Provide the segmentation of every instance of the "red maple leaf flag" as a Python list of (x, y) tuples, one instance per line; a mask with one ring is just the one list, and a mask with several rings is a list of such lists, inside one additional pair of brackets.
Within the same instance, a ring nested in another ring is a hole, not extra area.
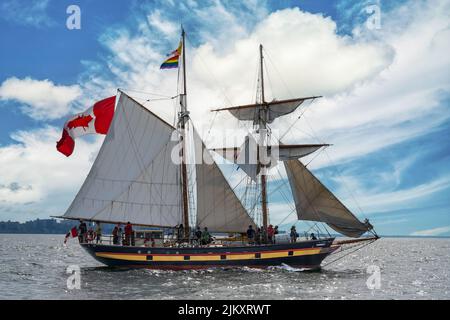
[(113, 96), (97, 102), (90, 108), (84, 112), (73, 116), (65, 123), (61, 139), (57, 143), (56, 149), (68, 157), (72, 154), (75, 146), (75, 139), (83, 135), (96, 133), (101, 134), (107, 134), (108, 131), (113, 118), (116, 97)]

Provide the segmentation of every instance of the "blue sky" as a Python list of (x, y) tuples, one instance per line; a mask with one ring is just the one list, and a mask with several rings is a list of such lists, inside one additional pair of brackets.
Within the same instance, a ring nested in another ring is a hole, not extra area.
[[(208, 110), (214, 107), (248, 102), (253, 96), (257, 43), (264, 43), (268, 57), (269, 96), (281, 98), (317, 94), (325, 97), (307, 108), (306, 116), (298, 121), (286, 139), (290, 141), (326, 141), (334, 145), (311, 162), (311, 169), (361, 218), (369, 217), (380, 234), (416, 235), (450, 235), (450, 114), (449, 1), (316, 1), (271, 1), (267, 0), (227, 1), (213, 0), (197, 1), (64, 1), (4, 0), (0, 5), (0, 31), (2, 42), (0, 59), (0, 220), (25, 220), (61, 214), (67, 208), (81, 184), (102, 141), (101, 136), (78, 140), (74, 156), (65, 159), (53, 149), (67, 116), (89, 107), (96, 99), (112, 95), (118, 87), (172, 95), (176, 90), (174, 72), (161, 73), (158, 68), (167, 53), (174, 49), (179, 39), (179, 26), (182, 22), (188, 34), (189, 84), (192, 93), (189, 97), (193, 121), (201, 127), (209, 127), (211, 120)], [(68, 30), (66, 7), (77, 4), (81, 10), (81, 30)], [(272, 220), (277, 223), (290, 210), (277, 194), (273, 194)], [(371, 16), (365, 9), (376, 4), (381, 12), (380, 28), (371, 29), (366, 25)], [(293, 123), (298, 113), (273, 125), (283, 129)], [(230, 127), (237, 124), (229, 116), (220, 116), (220, 125)]]

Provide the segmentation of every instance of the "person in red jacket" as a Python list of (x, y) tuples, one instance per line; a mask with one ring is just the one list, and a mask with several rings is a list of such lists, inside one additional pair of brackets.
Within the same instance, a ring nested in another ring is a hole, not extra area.
[(269, 244), (273, 244), (274, 242), (273, 243), (274, 232), (273, 225), (269, 225), (268, 229), (267, 230), (268, 240)]
[(127, 222), (127, 223), (124, 230), (125, 232), (126, 245), (133, 245), (132, 237), (133, 231), (132, 226), (130, 222)]

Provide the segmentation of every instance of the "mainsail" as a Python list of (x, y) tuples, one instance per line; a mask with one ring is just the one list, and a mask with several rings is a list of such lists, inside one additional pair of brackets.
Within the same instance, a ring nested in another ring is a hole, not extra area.
[(222, 172), (216, 163), (195, 129), (193, 131), (194, 141), (196, 153), (196, 173), (197, 195), (197, 225), (203, 227), (205, 226), (212, 231), (219, 232), (238, 232), (245, 233), (249, 225), (256, 227), (256, 225), (225, 178)]
[(65, 218), (94, 220), (98, 221), (116, 223), (129, 221), (134, 224), (164, 226), (174, 226), (182, 222), (182, 202), (180, 182), (180, 166), (171, 161), (171, 153), (177, 141), (171, 141), (172, 132), (176, 129), (140, 104), (122, 92), (116, 108), (113, 121), (97, 157), (83, 185), (69, 208), (63, 216)]
[(326, 223), (332, 228), (340, 233), (350, 237), (359, 237), (366, 232), (373, 228), (369, 223), (362, 223), (304, 166), (299, 160), (289, 160), (284, 163), (287, 174), (294, 199), (298, 217), (301, 220), (317, 221)]

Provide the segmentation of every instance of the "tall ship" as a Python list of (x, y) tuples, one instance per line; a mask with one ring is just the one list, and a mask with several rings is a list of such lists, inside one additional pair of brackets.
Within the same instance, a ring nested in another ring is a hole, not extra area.
[[(178, 68), (177, 120), (171, 124), (132, 97), (124, 90), (118, 90), (111, 123), (103, 143), (88, 175), (67, 211), (60, 218), (107, 224), (131, 224), (137, 229), (160, 232), (159, 241), (152, 241), (152, 245), (138, 243), (138, 239), (126, 245), (107, 242), (83, 241), (79, 244), (95, 259), (108, 266), (137, 267), (160, 269), (196, 269), (216, 267), (264, 267), (286, 265), (314, 270), (319, 269), (325, 258), (348, 244), (370, 243), (378, 238), (368, 220), (361, 221), (299, 160), (329, 145), (323, 144), (285, 144), (281, 141), (273, 142), (270, 125), (277, 118), (292, 114), (303, 102), (319, 98), (318, 96), (281, 100), (266, 101), (264, 79), (264, 52), (261, 44), (259, 48), (259, 71), (256, 103), (211, 110), (215, 112), (228, 112), (240, 121), (252, 122), (252, 128), (241, 146), (207, 148), (189, 115), (186, 80), (185, 33), (183, 29), (179, 47), (163, 66)], [(268, 172), (280, 164), (284, 166), (298, 219), (313, 225), (315, 232), (303, 236), (284, 237), (280, 234), (271, 236), (270, 231)], [(231, 186), (217, 160), (217, 155), (225, 158), (245, 174), (246, 191), (239, 195), (235, 187)], [(214, 242), (202, 244), (195, 236), (196, 230), (203, 229), (216, 236)], [(351, 239), (338, 241), (329, 231), (328, 227), (340, 234)]]

